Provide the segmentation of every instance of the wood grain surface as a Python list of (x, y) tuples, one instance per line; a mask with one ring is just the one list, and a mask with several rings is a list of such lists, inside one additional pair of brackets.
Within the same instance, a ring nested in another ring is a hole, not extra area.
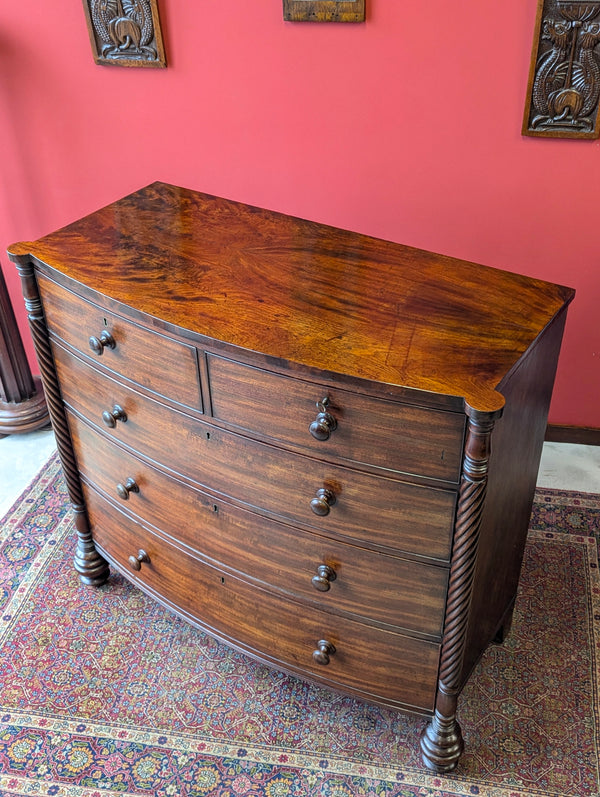
[(14, 257), (31, 254), (39, 262), (55, 267), (69, 277), (128, 306), (186, 330), (277, 358), (282, 362), (464, 398), (471, 408), (490, 413), (503, 406), (504, 400), (495, 388), (574, 292), (568, 288), (365, 236), (161, 183), (155, 183), (35, 242), (16, 245), (11, 251)]

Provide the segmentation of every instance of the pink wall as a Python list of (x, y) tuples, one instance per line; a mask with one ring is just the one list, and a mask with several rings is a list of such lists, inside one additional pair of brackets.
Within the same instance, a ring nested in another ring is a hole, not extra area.
[[(551, 422), (600, 427), (600, 349), (597, 198), (600, 181), (599, 143), (522, 138), (520, 132), (537, 0), (458, 4), (442, 0), (369, 0), (366, 24), (283, 23), (281, 0), (159, 0), (169, 66), (166, 70), (121, 69), (94, 65), (80, 0), (3, 2), (0, 14), (0, 252), (13, 241), (37, 237), (155, 179), (159, 179), (483, 263), (567, 284), (579, 290), (568, 322), (551, 413)], [(13, 270), (1, 256), (24, 329), (22, 305)]]

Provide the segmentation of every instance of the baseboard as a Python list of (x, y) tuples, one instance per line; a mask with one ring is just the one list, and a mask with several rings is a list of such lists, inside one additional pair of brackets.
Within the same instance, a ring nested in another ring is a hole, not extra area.
[(548, 424), (545, 436), (545, 441), (552, 442), (570, 443), (582, 445), (600, 445), (600, 428), (593, 428), (552, 424)]

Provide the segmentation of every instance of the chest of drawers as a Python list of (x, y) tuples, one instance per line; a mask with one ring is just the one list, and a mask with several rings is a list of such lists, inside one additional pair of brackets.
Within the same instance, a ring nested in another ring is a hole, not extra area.
[(573, 296), (571, 289), (378, 240), (157, 182), (33, 243), (15, 244), (8, 253), (18, 267), (77, 529), (76, 568), (84, 584), (99, 585), (108, 579), (109, 563), (166, 606), (213, 635), (275, 667), (374, 702), (428, 717), (420, 744), (425, 765), (442, 773), (455, 767), (464, 746), (455, 713), (460, 692), (485, 647), (509, 629), (566, 310)]

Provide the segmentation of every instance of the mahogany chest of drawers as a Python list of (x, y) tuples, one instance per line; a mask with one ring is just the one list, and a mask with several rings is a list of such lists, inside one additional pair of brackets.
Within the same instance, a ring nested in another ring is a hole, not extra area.
[(271, 665), (362, 698), (430, 718), (420, 741), (425, 764), (438, 772), (454, 768), (464, 747), (455, 711), (461, 689), (485, 647), (509, 628), (566, 311), (573, 294), (570, 289), (174, 187), (158, 182), (33, 243), (16, 244), (8, 253), (20, 271), (34, 340), (79, 535), (74, 564), (84, 584), (99, 585), (108, 579), (108, 562), (159, 601), (213, 635)]

